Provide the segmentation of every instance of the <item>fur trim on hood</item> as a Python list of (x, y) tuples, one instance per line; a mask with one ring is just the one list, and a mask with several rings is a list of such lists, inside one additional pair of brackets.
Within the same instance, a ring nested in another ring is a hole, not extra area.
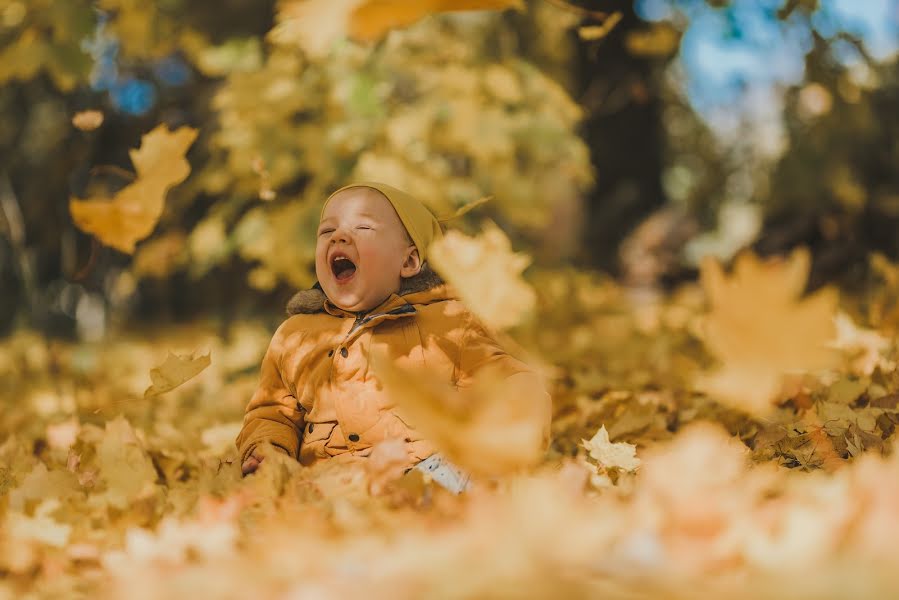
[[(288, 302), (286, 309), (288, 316), (299, 314), (311, 314), (324, 311), (324, 304), (327, 299), (318, 282), (310, 289), (298, 291)], [(425, 262), (417, 275), (403, 279), (397, 295), (401, 296), (428, 290), (443, 284), (444, 280)]]

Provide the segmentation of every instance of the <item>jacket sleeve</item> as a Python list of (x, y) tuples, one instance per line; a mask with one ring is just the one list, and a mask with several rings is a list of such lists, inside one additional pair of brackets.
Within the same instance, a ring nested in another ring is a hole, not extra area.
[(504, 395), (518, 402), (529, 403), (523, 412), (536, 422), (542, 430), (542, 450), (548, 449), (550, 441), (550, 429), (552, 413), (552, 401), (543, 377), (529, 365), (507, 353), (484, 326), (472, 315), (461, 340), (459, 367), (456, 384), (460, 389), (471, 386), (475, 378), (486, 369), (500, 374), (504, 381)]
[(296, 459), (298, 452), (300, 439), (304, 426), (304, 414), (284, 380), (280, 365), (285, 348), (285, 322), (275, 333), (262, 362), (260, 380), (257, 389), (247, 405), (242, 428), (236, 440), (241, 463), (245, 460), (257, 445), (266, 442), (278, 447)]

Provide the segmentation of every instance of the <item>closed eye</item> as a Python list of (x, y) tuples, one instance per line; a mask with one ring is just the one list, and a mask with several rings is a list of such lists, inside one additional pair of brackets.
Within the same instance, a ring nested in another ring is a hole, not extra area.
[(335, 230), (333, 229), (324, 229), (319, 232), (319, 236), (331, 233)]
[(361, 225), (356, 227), (358, 229), (372, 230), (372, 227), (365, 225)]

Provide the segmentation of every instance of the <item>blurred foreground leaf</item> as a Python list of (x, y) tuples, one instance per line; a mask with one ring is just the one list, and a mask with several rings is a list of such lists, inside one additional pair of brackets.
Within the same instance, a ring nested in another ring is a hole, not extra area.
[(488, 223), (479, 236), (472, 238), (454, 230), (433, 243), (428, 256), (440, 274), (454, 287), (468, 307), (485, 323), (498, 329), (505, 329), (520, 323), (533, 310), (535, 303), (535, 292), (522, 278), (521, 274), (531, 261), (526, 254), (513, 252), (508, 238), (496, 225)]
[(806, 249), (795, 250), (789, 259), (763, 262), (751, 253), (746, 253), (737, 258), (732, 276), (726, 276), (717, 260), (707, 259), (702, 263), (702, 283), (710, 304), (710, 312), (704, 321), (703, 336), (707, 347), (724, 365), (700, 381), (700, 387), (715, 397), (750, 413), (765, 414), (780, 390), (781, 378), (785, 374), (818, 370), (838, 366), (839, 354), (828, 346), (836, 334), (834, 322), (838, 298), (836, 291), (831, 289), (821, 290), (805, 299), (801, 298), (808, 277), (810, 257)]

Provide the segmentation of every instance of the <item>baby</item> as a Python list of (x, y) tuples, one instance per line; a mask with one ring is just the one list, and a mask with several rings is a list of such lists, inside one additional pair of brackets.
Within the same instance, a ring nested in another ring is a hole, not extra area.
[(339, 189), (326, 200), (318, 226), (315, 265), (318, 282), (312, 289), (299, 292), (287, 305), (289, 317), (276, 331), (262, 363), (260, 384), (248, 404), (242, 429), (236, 441), (244, 475), (256, 470), (263, 458), (257, 446), (267, 442), (308, 466), (325, 459), (363, 460), (377, 443), (395, 438), (405, 441), (411, 467), (434, 455), (435, 449), (397, 411), (394, 402), (378, 381), (372, 361), (384, 356), (402, 368), (427, 369), (428, 376), (464, 389), (482, 368), (497, 369), (522, 388), (536, 391), (527, 401), (539, 401), (545, 448), (549, 429), (550, 400), (538, 376), (525, 364), (507, 354), (425, 262), (431, 241), (442, 234), (439, 223), (424, 205), (404, 192), (380, 183), (359, 183)]

